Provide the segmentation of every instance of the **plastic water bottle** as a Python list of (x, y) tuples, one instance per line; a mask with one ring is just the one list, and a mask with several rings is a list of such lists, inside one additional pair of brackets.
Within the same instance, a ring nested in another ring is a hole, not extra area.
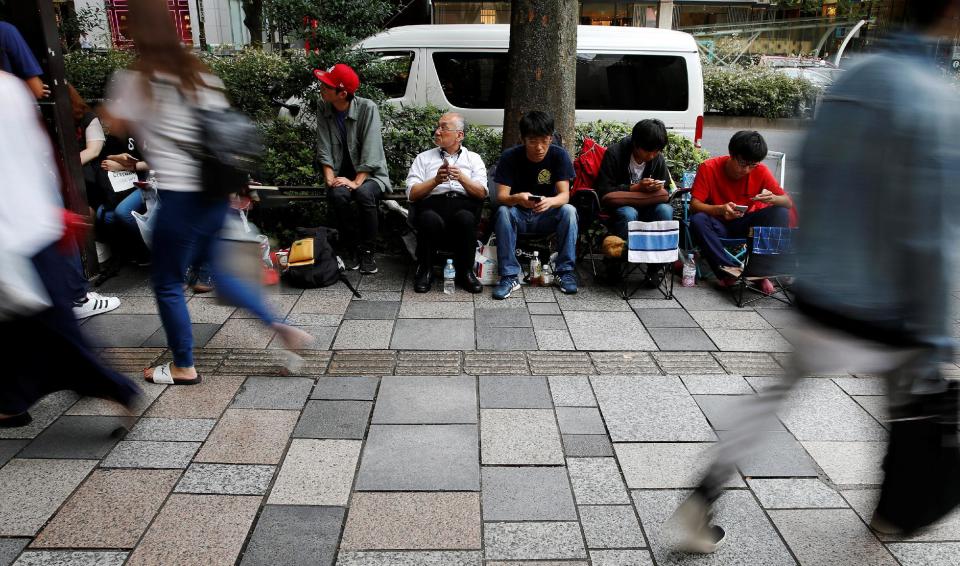
[(682, 276), (682, 287), (694, 287), (696, 278), (696, 266), (693, 253), (690, 253), (686, 258), (683, 265)]
[(539, 252), (534, 250), (533, 257), (530, 261), (529, 278), (530, 284), (533, 286), (538, 286), (542, 284), (543, 271), (541, 262), (539, 258)]
[(456, 274), (452, 259), (447, 259), (446, 264), (443, 270), (443, 275), (444, 279), (443, 290), (444, 294), (454, 294), (455, 290), (455, 286), (454, 282)]

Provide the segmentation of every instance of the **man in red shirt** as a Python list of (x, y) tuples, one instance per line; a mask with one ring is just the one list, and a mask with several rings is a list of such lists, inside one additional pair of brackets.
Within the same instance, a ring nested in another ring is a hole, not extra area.
[[(789, 225), (789, 211), (794, 205), (765, 165), (760, 162), (766, 157), (768, 149), (764, 138), (756, 131), (739, 131), (729, 141), (729, 155), (710, 159), (701, 164), (693, 186), (690, 205), (692, 213), (691, 227), (694, 238), (699, 242), (701, 252), (724, 287), (735, 280), (720, 269), (734, 264), (724, 253), (720, 238), (744, 238), (752, 226), (770, 226), (785, 227)], [(767, 292), (772, 292), (772, 286), (766, 279), (762, 284)]]

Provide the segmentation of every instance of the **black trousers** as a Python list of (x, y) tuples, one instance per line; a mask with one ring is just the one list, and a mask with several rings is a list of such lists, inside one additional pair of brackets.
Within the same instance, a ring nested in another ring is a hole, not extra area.
[[(346, 187), (339, 187), (329, 188), (327, 192), (328, 201), (331, 207), (330, 217), (341, 236), (341, 242), (348, 246), (357, 246), (368, 251), (372, 250), (378, 231), (378, 204), (381, 197), (381, 188), (374, 180), (367, 180), (357, 188), (352, 191)], [(352, 203), (356, 203), (355, 211)]]
[(454, 266), (459, 276), (473, 269), (476, 246), (476, 227), (482, 201), (461, 195), (451, 196), (445, 193), (414, 203), (414, 215), (413, 224), (417, 231), (417, 257), (420, 265), (429, 269), (433, 264), (437, 249), (441, 247), (454, 253)]

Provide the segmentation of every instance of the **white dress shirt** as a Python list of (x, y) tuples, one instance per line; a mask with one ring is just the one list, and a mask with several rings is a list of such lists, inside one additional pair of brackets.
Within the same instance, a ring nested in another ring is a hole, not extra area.
[[(460, 152), (449, 154), (437, 146), (416, 156), (410, 168), (406, 182), (406, 196), (410, 197), (412, 187), (435, 177), (445, 157), (450, 164), (459, 168), (462, 175), (480, 184), (486, 194), (487, 188), (487, 170), (480, 155), (461, 146)], [(450, 192), (454, 192), (466, 195), (465, 189), (458, 181), (449, 180), (432, 189), (428, 196), (439, 195)]]

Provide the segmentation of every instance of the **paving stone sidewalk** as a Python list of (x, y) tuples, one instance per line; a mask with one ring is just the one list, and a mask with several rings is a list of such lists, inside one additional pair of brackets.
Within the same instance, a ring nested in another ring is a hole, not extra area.
[[(248, 317), (205, 296), (190, 298), (203, 383), (192, 387), (146, 385), (137, 423), (124, 438), (116, 405), (63, 392), (49, 396), (32, 409), (33, 425), (0, 431), (0, 565), (242, 564), (377, 565), (774, 565), (951, 565), (960, 563), (960, 513), (912, 541), (876, 537), (866, 526), (876, 500), (885, 439), (883, 384), (874, 376), (837, 375), (806, 378), (778, 419), (764, 425), (762, 450), (742, 467), (719, 504), (718, 521), (728, 528), (729, 543), (713, 556), (674, 554), (661, 525), (702, 473), (710, 447), (727, 432), (739, 406), (783, 372), (788, 346), (778, 329), (790, 327), (792, 312), (766, 303), (754, 309), (736, 309), (726, 296), (707, 286), (680, 290), (672, 302), (647, 295), (628, 303), (596, 285), (571, 298), (547, 289), (524, 289), (522, 296), (502, 302), (468, 295), (412, 294), (405, 267), (384, 260), (381, 275), (359, 281), (364, 299), (354, 300), (339, 287), (302, 292), (281, 287), (270, 290), (274, 308), (319, 338), (298, 375), (281, 375), (274, 337)], [(120, 311), (91, 319), (82, 326), (108, 363), (132, 375), (148, 364), (169, 359), (144, 273), (132, 271), (100, 290), (122, 295)]]

